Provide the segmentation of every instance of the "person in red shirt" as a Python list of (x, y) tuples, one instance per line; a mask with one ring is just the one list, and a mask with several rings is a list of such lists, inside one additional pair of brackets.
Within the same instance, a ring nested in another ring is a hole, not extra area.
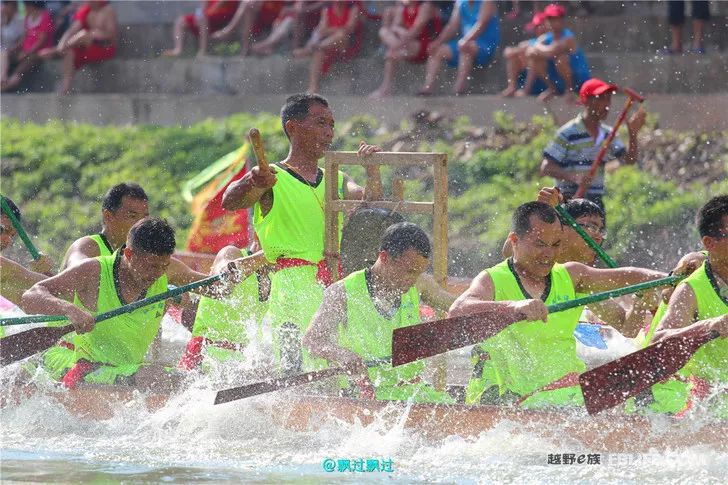
[(293, 48), (298, 48), (303, 43), (304, 35), (309, 35), (317, 25), (320, 19), (321, 11), (326, 4), (324, 1), (302, 0), (295, 0), (287, 3), (280, 12), (278, 16), (275, 20), (270, 35), (262, 41), (256, 43), (250, 48), (253, 54), (264, 56), (271, 55), (278, 44), (292, 32), (293, 42)]
[(285, 2), (279, 1), (265, 1), (243, 0), (238, 7), (232, 18), (225, 27), (212, 35), (212, 38), (216, 40), (224, 40), (230, 38), (236, 29), (241, 26), (241, 46), (240, 57), (247, 56), (251, 46), (251, 40), (265, 31), (269, 30), (285, 5)]
[(40, 60), (38, 54), (42, 49), (53, 46), (54, 28), (49, 11), (45, 7), (45, 1), (28, 1), (24, 3), (26, 10), (26, 16), (24, 22), (25, 34), (20, 51), (15, 55), (13, 60), (18, 63), (12, 75), (1, 85), (2, 91), (14, 89), (18, 87), (26, 73), (39, 64)]
[(361, 39), (363, 31), (360, 19), (360, 2), (339, 1), (334, 2), (325, 9), (321, 16), (321, 20), (306, 45), (293, 51), (294, 57), (298, 58), (313, 57), (310, 66), (308, 92), (315, 93), (319, 92), (321, 76), (326, 73), (335, 60), (349, 60), (357, 54), (361, 46)]
[(175, 45), (173, 49), (164, 51), (162, 56), (176, 57), (182, 54), (186, 33), (189, 32), (198, 37), (198, 57), (207, 54), (210, 35), (224, 28), (232, 19), (240, 3), (239, 1), (211, 0), (206, 0), (194, 13), (183, 15), (177, 18), (174, 28), (174, 37)]
[(65, 95), (70, 94), (75, 71), (87, 64), (96, 63), (111, 59), (115, 56), (118, 42), (119, 29), (115, 11), (107, 0), (91, 0), (84, 3), (78, 10), (74, 16), (73, 23), (61, 38), (57, 46), (42, 50), (39, 55), (45, 59), (60, 55), (63, 59), (62, 83), (58, 94)]
[(385, 56), (384, 76), (381, 86), (369, 96), (373, 98), (380, 98), (391, 95), (394, 77), (394, 70), (397, 63), (403, 60), (415, 63), (422, 63), (426, 61), (428, 56), (427, 50), (430, 42), (438, 36), (442, 28), (442, 24), (438, 9), (430, 2), (424, 1), (400, 0), (395, 12), (392, 24), (381, 28), (378, 35), (387, 50)]

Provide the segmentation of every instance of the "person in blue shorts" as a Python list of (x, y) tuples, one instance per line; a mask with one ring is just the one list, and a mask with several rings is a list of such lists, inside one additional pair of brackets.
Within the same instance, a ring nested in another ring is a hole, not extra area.
[[(523, 86), (527, 73), (527, 63), (526, 52), (529, 47), (534, 46), (542, 35), (548, 32), (549, 25), (543, 12), (536, 12), (530, 22), (524, 27), (528, 33), (535, 34), (535, 37), (525, 40), (514, 46), (506, 47), (503, 52), (503, 56), (506, 62), (507, 86), (500, 94), (505, 97), (510, 97), (514, 96), (518, 89)], [(543, 89), (545, 89), (545, 83)]]
[[(523, 86), (515, 95), (520, 97), (539, 93), (539, 100), (546, 101), (555, 95), (565, 95), (568, 91), (572, 93), (574, 100), (582, 84), (590, 78), (589, 66), (582, 49), (577, 46), (575, 37), (572, 31), (565, 27), (565, 10), (561, 5), (551, 4), (546, 7), (544, 11), (549, 27), (549, 31), (540, 37), (536, 44), (528, 48), (526, 52), (528, 71)], [(540, 80), (543, 84), (536, 86), (536, 82)]]
[[(467, 80), (474, 66), (486, 66), (492, 60), (500, 41), (500, 31), (496, 5), (494, 1), (468, 0), (457, 0), (453, 13), (445, 28), (435, 40), (430, 43), (428, 50), (429, 57), (426, 69), (426, 77), (424, 85), (418, 94), (423, 95), (431, 95), (434, 90), (434, 83), (443, 63), (447, 62), (449, 66), (459, 68), (454, 88), (455, 94), (464, 94)], [(459, 37), (454, 38), (459, 33)]]

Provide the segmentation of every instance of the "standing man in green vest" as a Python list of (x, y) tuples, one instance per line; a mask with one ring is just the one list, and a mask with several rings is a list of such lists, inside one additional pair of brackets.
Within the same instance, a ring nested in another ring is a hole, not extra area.
[[(271, 173), (255, 167), (246, 176), (230, 185), (223, 196), (222, 206), (228, 210), (254, 208), (254, 227), (266, 257), (276, 270), (272, 276), (269, 308), (265, 321), (272, 331), (273, 346), (284, 375), (301, 371), (304, 359), (307, 366), (315, 365), (301, 348), (301, 334), (307, 327), (322, 300), (324, 287), (331, 283), (332, 278), (326, 263), (324, 251), (324, 172), (317, 164), (332, 143), (334, 135), (334, 119), (327, 100), (317, 94), (296, 94), (288, 98), (281, 111), (281, 119), (284, 130), (291, 144), (287, 158), (272, 167)], [(337, 178), (339, 197), (347, 199), (363, 199), (364, 189), (340, 171)], [(358, 154), (366, 155), (381, 149), (362, 143)]]
[[(325, 290), (323, 301), (303, 339), (303, 344), (314, 354), (335, 363), (350, 367), (361, 397), (374, 397), (381, 400), (411, 400), (417, 402), (454, 402), (447, 393), (438, 391), (421, 379), (426, 364), (420, 361), (393, 369), (389, 361), (367, 368), (366, 361), (387, 361), (391, 355), (392, 333), (394, 329), (420, 323), (420, 295), (415, 285), (428, 266), (431, 247), (428, 237), (422, 229), (412, 223), (402, 222), (388, 227), (382, 236), (378, 258), (371, 268), (354, 272)], [(353, 392), (347, 381), (344, 389)]]
[[(482, 403), (516, 404), (531, 407), (583, 405), (583, 398), (578, 382), (578, 374), (585, 370), (585, 364), (577, 357), (574, 333), (582, 308), (547, 315), (546, 305), (574, 299), (577, 293), (590, 293), (617, 288), (663, 277), (665, 273), (633, 267), (610, 269), (598, 269), (579, 263), (572, 262), (561, 264), (555, 262), (561, 245), (562, 227), (555, 209), (541, 202), (529, 202), (518, 207), (513, 216), (510, 238), (513, 248), (513, 257), (479, 274), (473, 281), (469, 289), (455, 301), (450, 310), (450, 315), (455, 316), (502, 308), (505, 314), (498, 334), (479, 345), (484, 358), (475, 364), (475, 369), (466, 393), (466, 402), (473, 404)], [(525, 312), (513, 312), (513, 303), (527, 299), (538, 310), (536, 318)]]
[[(652, 387), (652, 392), (656, 403), (661, 403), (661, 410), (684, 412), (691, 408), (696, 402), (709, 396), (712, 388), (728, 385), (728, 195), (721, 195), (713, 198), (699, 210), (697, 221), (703, 245), (708, 253), (708, 258), (697, 270), (680, 283), (672, 295), (666, 310), (660, 321), (654, 336), (653, 343), (674, 335), (699, 335), (714, 329), (720, 332), (721, 336), (701, 347), (674, 379)], [(728, 419), (728, 392), (719, 392), (708, 404), (721, 419)]]
[(64, 258), (61, 268), (65, 269), (78, 264), (85, 259), (110, 255), (126, 242), (129, 229), (139, 220), (149, 215), (148, 198), (142, 187), (134, 183), (121, 183), (109, 189), (102, 201), (102, 212), (103, 226), (101, 232), (79, 238), (70, 246)]
[[(159, 329), (164, 311), (164, 300), (95, 324), (95, 316), (141, 299), (165, 292), (169, 283), (179, 286), (191, 283), (208, 276), (197, 272), (171, 257), (175, 247), (174, 230), (163, 219), (148, 217), (139, 221), (130, 228), (125, 248), (110, 255), (87, 259), (55, 276), (36, 284), (23, 295), (22, 308), (29, 313), (66, 315), (76, 330), (63, 337), (58, 345), (43, 354), (43, 365), (53, 377), (61, 380), (66, 387), (72, 388), (81, 382), (100, 384), (116, 384), (129, 381), (140, 387), (168, 388), (176, 383), (174, 377), (144, 363), (144, 357)], [(234, 283), (250, 272), (247, 261), (238, 259), (233, 266), (241, 272), (236, 276), (231, 276), (230, 281)], [(226, 283), (217, 283), (200, 291), (214, 296), (225, 287)]]

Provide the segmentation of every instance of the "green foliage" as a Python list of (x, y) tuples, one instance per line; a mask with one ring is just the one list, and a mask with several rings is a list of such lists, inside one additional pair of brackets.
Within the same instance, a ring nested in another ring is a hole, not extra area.
[[(244, 113), (221, 120), (206, 120), (188, 128), (143, 126), (123, 127), (102, 127), (53, 121), (43, 125), (1, 120), (0, 169), (2, 193), (14, 199), (23, 210), (25, 226), (40, 249), (59, 260), (72, 240), (100, 229), (100, 198), (111, 185), (123, 181), (139, 182), (150, 194), (150, 212), (168, 218), (177, 229), (179, 246), (183, 247), (191, 222), (189, 208), (180, 195), (181, 184), (223, 155), (237, 148), (250, 127), (255, 126), (262, 131), (269, 160), (279, 160), (287, 156), (288, 143), (277, 116), (270, 114), (253, 115)], [(494, 113), (493, 127), (475, 127), (464, 116), (445, 126), (436, 126), (423, 136), (406, 120), (395, 130), (379, 126), (376, 119), (365, 115), (338, 122), (334, 150), (355, 150), (362, 139), (388, 147), (397, 140), (408, 139), (412, 150), (444, 152), (449, 156), (449, 236), (453, 253), (465, 256), (454, 264), (470, 274), (500, 259), (500, 248), (509, 230), (511, 212), (517, 205), (535, 198), (539, 187), (553, 183), (538, 176), (543, 149), (556, 129), (547, 117), (535, 117), (528, 125), (516, 122), (506, 113)], [(642, 169), (622, 168), (607, 177), (608, 195), (606, 202), (610, 234), (608, 250), (617, 261), (642, 263), (674, 261), (680, 250), (699, 247), (692, 220), (698, 207), (713, 194), (728, 193), (728, 133), (700, 134), (662, 133), (645, 146)], [(407, 183), (407, 197), (418, 201), (431, 199), (432, 176), (422, 172), (419, 183)], [(674, 161), (676, 147), (696, 160)], [(348, 171), (356, 180), (363, 181), (363, 171), (353, 167)], [(386, 188), (393, 171), (382, 170)], [(430, 228), (424, 216), (415, 220)]]

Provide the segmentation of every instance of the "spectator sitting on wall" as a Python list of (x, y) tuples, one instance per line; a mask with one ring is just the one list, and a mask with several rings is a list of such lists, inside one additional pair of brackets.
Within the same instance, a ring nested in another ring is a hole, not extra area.
[(55, 30), (54, 39), (54, 46), (59, 40), (72, 23), (75, 12), (81, 2), (66, 0), (60, 0), (58, 1), (47, 1), (46, 4), (52, 18)]
[(176, 19), (174, 29), (174, 39), (175, 45), (173, 49), (164, 51), (162, 56), (176, 57), (182, 55), (186, 33), (189, 32), (198, 38), (198, 57), (207, 54), (210, 36), (227, 25), (233, 17), (239, 5), (239, 1), (211, 0), (206, 0), (194, 13), (183, 15)]
[(312, 57), (309, 74), (308, 93), (315, 93), (319, 92), (321, 76), (327, 72), (334, 61), (346, 61), (352, 59), (358, 52), (361, 46), (361, 39), (363, 31), (360, 15), (360, 2), (338, 1), (331, 4), (323, 11), (320, 21), (306, 45), (302, 48), (294, 50), (293, 55), (297, 58)]
[[(428, 52), (429, 56), (426, 69), (426, 77), (424, 85), (418, 94), (423, 95), (431, 95), (434, 90), (434, 83), (443, 63), (447, 61), (449, 66), (458, 68), (457, 76), (454, 88), (455, 94), (464, 94), (466, 83), (474, 66), (485, 66), (489, 64), (497, 49), (500, 39), (500, 31), (495, 2), (489, 0), (485, 1), (477, 0), (458, 0), (449, 21), (439, 36), (429, 45)], [(460, 36), (453, 40), (459, 30)]]
[(25, 74), (40, 63), (39, 52), (53, 45), (53, 23), (44, 1), (25, 1), (26, 16), (24, 22), (24, 28), (25, 32), (21, 49), (16, 54), (10, 58), (10, 62), (17, 64), (13, 72), (2, 85), (2, 91), (15, 89), (19, 86)]
[(573, 32), (566, 28), (564, 19), (566, 12), (562, 6), (555, 4), (549, 4), (544, 11), (549, 27), (549, 31), (542, 35), (536, 44), (528, 47), (526, 52), (528, 73), (523, 88), (516, 92), (516, 96), (527, 96), (533, 92), (535, 79), (541, 79), (546, 85), (546, 89), (539, 94), (539, 100), (546, 101), (555, 95), (564, 95), (568, 90), (572, 93), (571, 99), (576, 100), (581, 85), (590, 78), (589, 67), (582, 49), (578, 47)]
[(118, 42), (118, 25), (115, 11), (107, 0), (91, 0), (84, 3), (75, 14), (73, 23), (60, 40), (57, 46), (42, 50), (39, 55), (45, 59), (58, 55), (63, 56), (63, 67), (61, 88), (58, 93), (63, 95), (70, 94), (75, 71), (87, 64), (97, 63), (112, 59), (115, 55)]
[(1, 24), (0, 35), (0, 82), (5, 83), (7, 80), (10, 66), (11, 58), (15, 58), (20, 51), (22, 47), (24, 35), (24, 23), (18, 12), (18, 6), (17, 1), (3, 1), (0, 5), (0, 20)]
[(510, 46), (505, 48), (503, 54), (506, 62), (507, 84), (507, 88), (500, 93), (503, 97), (512, 97), (517, 91), (520, 80), (529, 74), (533, 75), (532, 71), (527, 71), (527, 65), (526, 52), (529, 46), (535, 45), (538, 41), (539, 37), (548, 31), (549, 25), (543, 12), (538, 12), (534, 14), (531, 22), (526, 25), (526, 32), (535, 33), (536, 37), (521, 42), (515, 46)]
[(257, 55), (271, 55), (277, 45), (292, 33), (293, 40), (292, 44), (294, 49), (300, 47), (305, 35), (310, 35), (320, 20), (321, 11), (327, 3), (323, 1), (316, 1), (296, 0), (283, 7), (278, 16), (274, 21), (272, 30), (270, 34), (267, 38), (260, 42), (255, 43), (251, 48), (251, 52)]
[(438, 9), (430, 2), (424, 1), (400, 0), (392, 20), (392, 24), (383, 26), (379, 31), (379, 36), (383, 44), (387, 49), (385, 55), (384, 76), (381, 86), (370, 95), (374, 98), (379, 98), (391, 95), (394, 78), (394, 70), (397, 62), (404, 60), (415, 63), (422, 63), (427, 61), (429, 44), (439, 35), (442, 27)]
[(230, 38), (239, 26), (241, 30), (241, 35), (240, 39), (241, 47), (240, 56), (247, 56), (250, 49), (252, 40), (272, 28), (274, 22), (285, 5), (285, 3), (280, 1), (266, 1), (242, 0), (239, 5), (232, 18), (226, 26), (213, 34), (212, 38), (216, 40), (225, 40)]

